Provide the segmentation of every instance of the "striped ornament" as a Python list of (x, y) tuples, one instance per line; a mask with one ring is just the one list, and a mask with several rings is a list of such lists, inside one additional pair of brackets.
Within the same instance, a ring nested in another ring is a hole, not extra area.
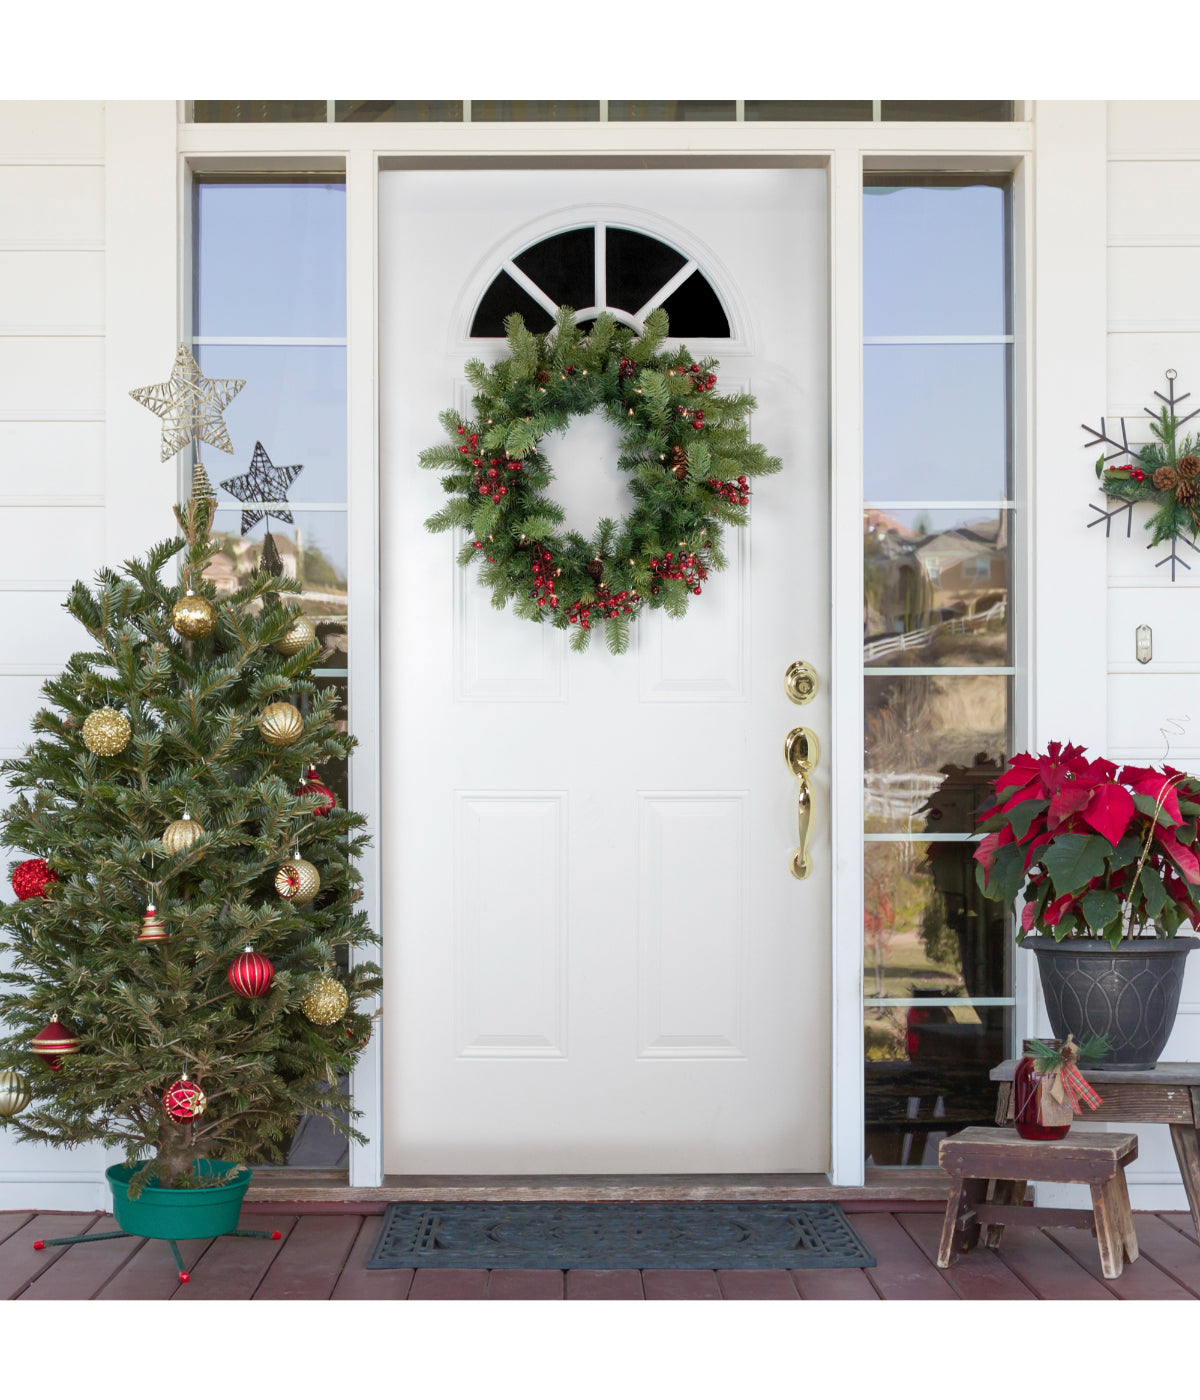
[(274, 966), (268, 958), (254, 952), (248, 945), (245, 952), (237, 957), (228, 969), (227, 978), (234, 991), (243, 998), (252, 999), (264, 996), (270, 988), (274, 974)]
[(60, 1023), (55, 1012), (48, 1024), (34, 1036), (31, 1045), (34, 1054), (43, 1060), (52, 1071), (59, 1071), (62, 1067), (62, 1057), (80, 1051), (80, 1038), (70, 1027)]
[(173, 1120), (179, 1122), (189, 1122), (202, 1115), (207, 1105), (207, 1098), (200, 1085), (191, 1080), (184, 1074), (180, 1080), (174, 1082), (163, 1095), (162, 1104), (168, 1116)]

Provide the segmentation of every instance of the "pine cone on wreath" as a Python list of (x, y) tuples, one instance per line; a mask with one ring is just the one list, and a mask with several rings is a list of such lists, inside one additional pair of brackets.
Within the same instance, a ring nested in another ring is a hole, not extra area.
[(686, 450), (681, 446), (677, 445), (671, 448), (668, 459), (671, 469), (678, 480), (683, 481), (688, 475), (687, 455)]
[(603, 576), (603, 563), (599, 558), (595, 558), (585, 566), (585, 571), (595, 584), (599, 584)]
[(1162, 466), (1155, 471), (1152, 478), (1153, 486), (1160, 491), (1173, 491), (1178, 485), (1179, 479), (1175, 470), (1168, 466)]
[(1200, 500), (1200, 484), (1193, 480), (1184, 480), (1179, 483), (1175, 493), (1177, 503), (1186, 507), (1195, 507)]
[(1200, 457), (1189, 454), (1179, 459), (1176, 465), (1176, 471), (1180, 479), (1184, 481), (1190, 481), (1200, 475)]

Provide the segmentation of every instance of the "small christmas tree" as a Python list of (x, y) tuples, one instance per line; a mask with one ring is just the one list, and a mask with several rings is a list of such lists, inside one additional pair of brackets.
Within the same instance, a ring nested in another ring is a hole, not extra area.
[[(318, 1115), (361, 1142), (337, 1078), (350, 1070), (369, 1037), (372, 1022), (355, 1005), (380, 990), (377, 965), (338, 966), (339, 952), (377, 942), (357, 901), (362, 887), (354, 862), (365, 846), (364, 818), (337, 804), (311, 765), (347, 758), (354, 744), (334, 720), (341, 696), (311, 679), (318, 641), (292, 599), (300, 585), (267, 566), (220, 602), (204, 577), (215, 501), (201, 469), (188, 502), (175, 510), (182, 534), (117, 570), (101, 570), (94, 591), (77, 582), (65, 605), (92, 639), (43, 690), (51, 704), (34, 716), (35, 743), (1, 769), (18, 796), (3, 817), (0, 835), (9, 849), (33, 853), (12, 872), (18, 900), (0, 907), (6, 971), (0, 977), (0, 1119), (25, 1140), (68, 1146), (89, 1142), (124, 1148), (128, 1164), (141, 1164), (130, 1185), (193, 1186), (222, 1180), (193, 1170), (195, 1159), (279, 1160), (300, 1116)], [(173, 585), (162, 573), (183, 550), (182, 581)]]

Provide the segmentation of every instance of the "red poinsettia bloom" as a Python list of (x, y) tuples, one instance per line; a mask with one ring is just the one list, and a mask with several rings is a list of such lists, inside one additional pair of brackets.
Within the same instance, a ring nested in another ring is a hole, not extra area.
[(1024, 898), (1020, 937), (1037, 929), (1057, 937), (1100, 933), (1114, 943), (1133, 928), (1173, 935), (1184, 920), (1200, 918), (1200, 781), (1171, 767), (1118, 766), (1104, 758), (1088, 759), (1082, 746), (1053, 742), (1043, 754), (1016, 754), (992, 784), (996, 801), (981, 813), (982, 837), (975, 852), (980, 886), (987, 897), (1009, 901)]

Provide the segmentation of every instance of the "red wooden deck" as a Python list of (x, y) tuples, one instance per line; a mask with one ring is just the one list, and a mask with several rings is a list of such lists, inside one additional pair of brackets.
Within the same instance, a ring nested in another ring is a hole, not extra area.
[(879, 1263), (870, 1270), (740, 1271), (672, 1270), (368, 1270), (364, 1267), (381, 1222), (383, 1205), (310, 1205), (269, 1202), (248, 1204), (242, 1213), (244, 1226), (282, 1232), (280, 1241), (228, 1237), (180, 1245), (192, 1279), (181, 1285), (165, 1242), (126, 1239), (35, 1252), (35, 1239), (115, 1229), (110, 1215), (0, 1212), (0, 1299), (240, 1300), (247, 1299), (420, 1299), (837, 1300), (1200, 1299), (1200, 1253), (1189, 1215), (1137, 1213), (1136, 1222), (1141, 1258), (1115, 1280), (1102, 1279), (1094, 1239), (1086, 1230), (1010, 1229), (999, 1252), (980, 1248), (949, 1271), (939, 1271), (934, 1264), (943, 1203), (844, 1201), (844, 1206)]

